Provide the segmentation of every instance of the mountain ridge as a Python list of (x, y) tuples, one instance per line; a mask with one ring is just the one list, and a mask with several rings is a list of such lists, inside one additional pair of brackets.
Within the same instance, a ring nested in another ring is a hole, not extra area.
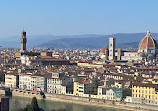
[[(48, 47), (61, 48), (65, 49), (66, 48), (75, 48), (80, 49), (85, 48), (96, 49), (101, 48), (105, 46), (108, 46), (109, 37), (115, 37), (116, 39), (116, 47), (125, 48), (138, 48), (138, 44), (143, 37), (145, 37), (146, 33), (119, 33), (115, 34), (107, 35), (91, 34), (73, 35), (57, 35), (59, 36), (51, 35), (32, 35), (34, 36), (28, 35), (27, 38), (27, 48), (38, 47)], [(7, 47), (20, 48), (20, 36), (13, 36), (15, 37), (1, 38), (0, 41), (0, 45), (3, 47)], [(155, 40), (158, 40), (158, 33), (151, 33), (151, 34)]]
[[(145, 37), (146, 33), (130, 33), (132, 34), (126, 33), (117, 33), (119, 34), (105, 35), (100, 35), (99, 37), (95, 38), (96, 37), (90, 38), (68, 38), (58, 39), (46, 42), (43, 43), (38, 46), (41, 47), (47, 47), (64, 48), (78, 48), (80, 49), (85, 48), (96, 49), (101, 48), (105, 46), (108, 46), (109, 38), (110, 37), (115, 37), (116, 39), (116, 47), (123, 48), (123, 49), (130, 48), (138, 48), (138, 45), (141, 40), (141, 39)], [(158, 33), (152, 33), (152, 36), (153, 34), (155, 40), (158, 40)]]

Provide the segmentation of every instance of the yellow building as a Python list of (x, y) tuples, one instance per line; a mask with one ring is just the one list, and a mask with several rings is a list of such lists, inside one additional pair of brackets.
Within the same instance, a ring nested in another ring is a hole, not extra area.
[(84, 89), (83, 91), (84, 85), (79, 83), (80, 82), (74, 82), (74, 84), (73, 89), (74, 87), (73, 92), (74, 95), (84, 94)]
[(132, 99), (133, 103), (147, 104), (154, 105), (158, 105), (158, 86), (157, 84), (147, 83), (136, 83), (138, 84), (133, 84), (132, 87)]
[(88, 80), (84, 81), (78, 81), (74, 82), (73, 91), (73, 95), (84, 96), (84, 94), (97, 94), (97, 90), (94, 85), (93, 85), (91, 80)]

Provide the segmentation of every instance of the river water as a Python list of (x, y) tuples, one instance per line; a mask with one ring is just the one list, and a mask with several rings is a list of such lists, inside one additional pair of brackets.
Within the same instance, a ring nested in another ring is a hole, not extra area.
[[(39, 107), (43, 108), (46, 111), (50, 111), (54, 109), (60, 109), (62, 108), (67, 110), (68, 111), (126, 111), (126, 110), (107, 108), (105, 108), (94, 106), (83, 105), (71, 103), (59, 102), (47, 100), (38, 100)], [(32, 100), (31, 98), (17, 97), (12, 97), (10, 100), (10, 110), (13, 109), (20, 108), (24, 108), (27, 104), (31, 104), (31, 100)]]

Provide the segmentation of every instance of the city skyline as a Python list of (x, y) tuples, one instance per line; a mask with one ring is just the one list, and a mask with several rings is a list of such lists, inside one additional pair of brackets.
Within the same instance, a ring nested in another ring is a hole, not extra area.
[(134, 0), (132, 1), (127, 1), (123, 0), (119, 1), (111, 0), (113, 1), (108, 1), (100, 0), (99, 2), (95, 0), (91, 1), (92, 0), (82, 1), (75, 1), (69, 0), (60, 2), (62, 0), (55, 1), (47, 0), (47, 2), (41, 0), (35, 1), (30, 0), (26, 1), (15, 0), (13, 1), (1, 1), (0, 6), (0, 11), (1, 15), (0, 20), (0, 31), (1, 29), (0, 38), (13, 36), (17, 36), (24, 28), (28, 33), (28, 35), (44, 35), (48, 34), (57, 35), (69, 35), (92, 34), (100, 34), (104, 35), (118, 33), (130, 33), (145, 32), (148, 28), (153, 32), (158, 32), (157, 27), (158, 26), (157, 21), (158, 16), (156, 15), (157, 11), (157, 5), (156, 7), (157, 2), (156, 0), (148, 1), (147, 0), (139, 1)]
[(10, 1), (4, 0), (0, 2), (0, 111), (93, 111), (118, 111), (122, 110), (141, 111), (157, 111), (158, 107), (158, 21), (157, 8), (158, 1), (154, 0), (151, 1), (147, 0), (80, 0), (17, 0)]

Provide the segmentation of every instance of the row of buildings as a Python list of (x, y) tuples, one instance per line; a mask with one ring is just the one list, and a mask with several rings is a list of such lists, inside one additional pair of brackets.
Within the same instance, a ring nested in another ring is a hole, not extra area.
[(130, 102), (134, 103), (154, 105), (158, 105), (158, 81), (158, 71), (157, 50), (157, 44), (151, 35), (149, 30), (145, 37), (141, 40), (139, 44), (138, 51), (129, 51), (121, 49), (115, 49), (115, 38), (109, 38), (109, 49), (106, 47), (100, 50), (80, 49), (51, 49), (47, 50), (35, 49), (26, 50), (26, 34), (23, 30), (21, 40), (21, 51), (13, 50), (0, 50), (0, 69), (1, 73), (5, 75), (2, 85), (12, 90), (16, 89), (22, 91), (37, 91), (47, 93), (63, 95), (68, 95), (80, 97), (85, 97), (90, 99), (94, 98), (103, 100), (120, 101)]
[[(73, 78), (72, 78), (68, 76), (64, 76), (64, 73), (60, 73), (55, 72), (49, 73), (45, 73), (41, 74), (41, 73), (35, 71), (35, 69), (32, 73), (32, 71), (21, 71), (19, 72), (15, 70), (11, 69), (11, 70), (6, 72), (5, 75), (5, 86), (13, 89), (17, 89), (18, 88), (22, 90), (35, 90), (44, 92), (60, 94), (65, 94), (70, 92), (68, 90), (70, 86), (71, 88), (73, 84)], [(67, 92), (66, 90), (67, 88)], [(71, 90), (70, 91), (71, 93)]]
[[(121, 100), (122, 98), (122, 86), (118, 85), (116, 85), (117, 81), (112, 87), (110, 85), (109, 88), (106, 84), (106, 81), (102, 82), (100, 82), (101, 79), (97, 79), (94, 77), (92, 77), (97, 75), (98, 74), (93, 74), (91, 75), (91, 72), (89, 75), (83, 74), (79, 74), (75, 75), (74, 73), (70, 74), (69, 75), (70, 72), (53, 72), (49, 73), (47, 72), (39, 73), (38, 70), (34, 70), (30, 69), (24, 70), (18, 69), (12, 68), (14, 69), (10, 69), (5, 72), (5, 87), (13, 89), (26, 90), (32, 90), (41, 91), (45, 93), (62, 94), (67, 95), (71, 95), (85, 97), (97, 98), (101, 99), (116, 100)], [(109, 77), (103, 76), (102, 76), (102, 80)], [(93, 79), (89, 79), (87, 76), (91, 76), (91, 78)], [(118, 79), (116, 80), (122, 80), (120, 79), (122, 78)], [(116, 96), (119, 95), (121, 96)]]

